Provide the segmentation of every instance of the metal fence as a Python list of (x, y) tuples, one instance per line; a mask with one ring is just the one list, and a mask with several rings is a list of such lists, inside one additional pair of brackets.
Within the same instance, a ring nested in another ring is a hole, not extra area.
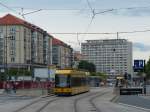
[(13, 88), (20, 89), (26, 89), (39, 88), (48, 89), (54, 87), (54, 82), (44, 81), (45, 82), (39, 81), (9, 81), (5, 82), (0, 82), (0, 89), (9, 89)]

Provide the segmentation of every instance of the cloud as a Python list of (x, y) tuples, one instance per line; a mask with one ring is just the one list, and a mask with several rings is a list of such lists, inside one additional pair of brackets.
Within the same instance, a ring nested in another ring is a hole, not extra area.
[(150, 51), (150, 45), (146, 45), (142, 43), (136, 42), (134, 43), (133, 44), (133, 50), (136, 51), (146, 52)]

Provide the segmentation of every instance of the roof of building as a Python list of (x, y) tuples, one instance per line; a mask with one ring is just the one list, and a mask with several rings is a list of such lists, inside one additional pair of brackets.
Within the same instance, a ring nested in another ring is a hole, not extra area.
[(62, 41), (58, 39), (54, 38), (52, 40), (52, 44), (55, 45), (59, 45), (63, 46), (65, 43)]
[(63, 46), (69, 48), (73, 50), (73, 48), (69, 45), (60, 40), (56, 38), (53, 38), (52, 41), (52, 45)]
[(8, 14), (0, 18), (0, 25), (22, 25), (31, 29), (34, 30), (41, 32), (46, 32), (41, 28), (39, 27), (24, 20), (10, 14)]
[(23, 24), (24, 22), (24, 21), (10, 14), (9, 14), (5, 15), (5, 16), (0, 18), (0, 25), (4, 25), (17, 24)]

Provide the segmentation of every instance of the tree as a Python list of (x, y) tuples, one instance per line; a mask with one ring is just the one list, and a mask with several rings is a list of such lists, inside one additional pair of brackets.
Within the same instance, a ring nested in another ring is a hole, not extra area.
[(14, 69), (9, 69), (8, 72), (9, 76), (16, 76), (14, 77), (23, 76), (31, 76), (31, 72), (26, 69), (20, 68), (21, 69), (12, 68)]
[(6, 81), (7, 80), (7, 76), (3, 73), (0, 73), (0, 81)]
[(150, 78), (150, 59), (149, 59), (145, 66), (146, 77), (149, 78)]
[(103, 81), (107, 79), (108, 75), (104, 74), (106, 73), (96, 72), (98, 73), (93, 72), (92, 74), (91, 72), (91, 76), (99, 76), (102, 81), (103, 79)]
[(94, 64), (87, 61), (82, 60), (82, 61), (79, 62), (78, 69), (81, 69), (86, 70), (90, 72), (95, 72), (96, 70), (96, 68)]

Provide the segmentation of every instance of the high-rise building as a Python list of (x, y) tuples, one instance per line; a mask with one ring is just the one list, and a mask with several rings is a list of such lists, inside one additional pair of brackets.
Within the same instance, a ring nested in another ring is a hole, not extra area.
[(57, 67), (62, 69), (65, 68), (71, 68), (73, 63), (73, 49), (70, 47), (72, 46), (70, 46), (58, 39), (54, 38), (53, 37), (52, 45), (53, 43), (52, 50), (52, 56), (53, 54), (52, 64), (56, 65)]
[(45, 31), (41, 28), (26, 21), (14, 16), (10, 14), (8, 14), (3, 17), (0, 18), (0, 38), (1, 36), (0, 44), (3, 48), (3, 52), (2, 50), (0, 50), (4, 54), (0, 54), (3, 58), (3, 64), (6, 64), (7, 62), (7, 66), (11, 66), (12, 64), (13, 68), (15, 65), (19, 66), (19, 65), (23, 66), (34, 65), (48, 65), (52, 63), (52, 56), (51, 52), (52, 48), (52, 36), (50, 35)]
[(132, 43), (124, 39), (108, 39), (104, 40), (88, 40), (84, 43), (82, 43), (81, 49), (82, 53), (84, 56), (84, 60), (86, 60), (95, 64), (96, 66), (96, 71), (98, 72), (102, 72), (107, 74), (111, 76), (112, 74), (112, 76), (116, 75), (120, 75), (126, 73), (132, 74)]

